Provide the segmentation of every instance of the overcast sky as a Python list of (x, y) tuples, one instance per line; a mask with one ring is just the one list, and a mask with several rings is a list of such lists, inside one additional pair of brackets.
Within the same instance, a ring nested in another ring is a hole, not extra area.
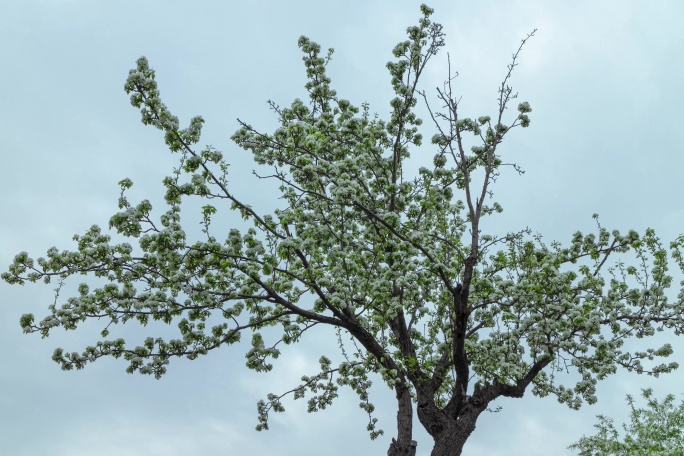
[[(131, 199), (148, 198), (164, 211), (161, 181), (175, 163), (157, 130), (142, 125), (122, 88), (129, 70), (143, 54), (155, 69), (163, 100), (185, 125), (194, 114), (206, 119), (202, 143), (220, 148), (231, 162), (231, 182), (236, 194), (265, 210), (273, 207), (275, 197), (268, 186), (251, 178), (251, 157), (230, 142), (238, 117), (267, 132), (277, 124), (266, 100), (285, 105), (304, 94), (305, 73), (296, 39), (303, 34), (336, 52), (328, 69), (339, 95), (386, 117), (392, 95), (386, 65), (393, 47), (419, 18), (419, 1), (168, 1), (2, 0), (0, 4), (0, 154), (0, 267), (4, 272), (15, 254), (25, 250), (37, 258), (50, 247), (73, 249), (72, 236), (95, 224), (106, 227), (110, 216), (117, 211), (118, 181), (129, 176), (135, 183)], [(447, 46), (433, 62), (422, 86), (429, 92), (446, 78), (446, 51), (450, 53), (464, 116), (476, 117), (494, 113), (496, 90), (521, 39), (534, 29), (539, 30), (523, 51), (511, 84), (533, 108), (531, 128), (514, 130), (502, 145), (501, 154), (525, 168), (525, 175), (505, 174), (494, 189), (505, 211), (484, 228), (500, 233), (528, 226), (549, 240), (567, 241), (575, 230), (593, 228), (592, 213), (599, 212), (603, 226), (619, 230), (654, 228), (667, 243), (684, 231), (682, 170), (684, 166), (683, 92), (684, 4), (677, 1), (438, 1), (430, 3), (446, 33)], [(53, 285), (10, 286), (1, 282), (0, 295), (0, 453), (16, 456), (292, 454), (385, 454), (395, 428), (396, 403), (381, 383), (371, 392), (385, 436), (371, 443), (365, 430), (366, 418), (354, 394), (345, 390), (333, 407), (314, 415), (306, 414), (306, 402), (286, 402), (287, 413), (274, 415), (269, 432), (256, 433), (256, 402), (270, 392), (282, 393), (297, 385), (300, 375), (316, 373), (318, 356), (336, 348), (334, 338), (324, 331), (283, 353), (270, 374), (257, 374), (244, 367), (244, 346), (232, 346), (195, 361), (174, 361), (163, 379), (125, 374), (125, 361), (103, 359), (81, 371), (64, 372), (50, 359), (55, 346), (78, 351), (97, 340), (101, 327), (94, 323), (72, 333), (56, 332), (47, 339), (22, 334), (18, 318), (29, 311), (41, 319), (54, 299)], [(599, 403), (574, 412), (550, 398), (505, 400), (501, 413), (483, 414), (463, 454), (467, 456), (572, 454), (565, 447), (591, 431), (596, 413), (612, 416), (620, 423), (627, 418), (626, 393), (637, 395), (641, 387), (654, 386), (658, 396), (682, 393), (682, 371), (654, 380), (621, 371), (598, 387)], [(429, 455), (433, 441), (414, 421), (419, 456)], [(684, 340), (675, 341), (674, 360), (684, 365)], [(433, 151), (414, 152), (415, 163), (431, 160)], [(146, 333), (131, 327), (125, 331), (134, 338)], [(426, 121), (425, 137), (433, 135)]]

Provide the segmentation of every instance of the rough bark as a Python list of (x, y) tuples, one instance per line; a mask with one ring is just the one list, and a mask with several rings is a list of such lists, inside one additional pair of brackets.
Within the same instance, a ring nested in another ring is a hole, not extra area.
[(469, 433), (464, 436), (462, 431), (456, 426), (452, 426), (443, 430), (435, 441), (431, 456), (460, 456), (461, 454)]
[(398, 434), (396, 439), (393, 438), (388, 451), (388, 456), (415, 456), (417, 444), (416, 440), (412, 440), (413, 418), (413, 409), (411, 397), (409, 389), (405, 386), (398, 384), (395, 389), (398, 403), (397, 422), (397, 428)]
[(457, 420), (448, 416), (433, 403), (419, 406), (418, 411), (418, 417), (425, 428), (434, 440), (434, 445), (430, 456), (460, 456), (463, 448), (467, 440), (474, 430), (477, 418), (484, 408), (473, 404), (468, 404), (468, 410), (461, 414)]
[(409, 445), (401, 445), (395, 440), (397, 439), (392, 438), (392, 442), (388, 451), (388, 456), (415, 456), (416, 453), (417, 443), (415, 440), (410, 440)]
[(470, 403), (467, 411), (459, 416), (458, 420), (448, 417), (441, 411), (442, 416), (438, 418), (433, 416), (429, 413), (425, 414), (423, 420), (430, 425), (430, 432), (434, 440), (434, 445), (430, 456), (460, 456), (466, 442), (476, 427), (477, 418), (484, 409), (478, 406), (474, 408)]
[(461, 399), (460, 403), (450, 411), (448, 407), (441, 408), (435, 403), (433, 392), (428, 388), (418, 390), (418, 404), (417, 411), (418, 419), (426, 430), (434, 438), (434, 444), (431, 456), (460, 456), (464, 445), (469, 437), (475, 429), (478, 417), (487, 407), (489, 403), (495, 396), (490, 397), (488, 389), (477, 384), (472, 395), (459, 395)]

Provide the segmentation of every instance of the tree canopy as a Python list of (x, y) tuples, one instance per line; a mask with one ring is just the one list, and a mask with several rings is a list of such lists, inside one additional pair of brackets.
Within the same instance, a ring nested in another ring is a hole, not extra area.
[[(164, 179), (166, 211), (157, 218), (148, 199), (134, 204), (125, 196), (133, 181), (121, 179), (120, 211), (111, 217), (108, 228), (136, 243), (116, 242), (97, 225), (75, 238), (76, 250), (49, 249), (46, 256), (34, 259), (22, 251), (1, 278), (10, 283), (63, 281), (77, 275), (91, 276), (107, 282), (99, 288), (80, 283), (77, 295), (49, 306), (49, 315), (39, 321), (30, 313), (19, 319), (24, 332), (46, 336), (57, 327), (74, 330), (87, 319), (105, 319), (101, 340), (77, 353), (56, 349), (52, 358), (65, 370), (78, 369), (104, 356), (126, 359), (128, 371), (162, 377), (173, 357), (193, 359), (251, 336), (245, 364), (254, 371), (269, 371), (286, 344), (304, 343), (309, 329), (326, 325), (338, 333), (340, 352), (320, 357), (320, 371), (303, 377), (290, 391), (273, 393), (258, 404), (258, 430), (268, 429), (269, 413), (284, 411), (282, 399), (290, 392), (296, 400), (309, 395), (308, 411), (319, 411), (333, 402), (340, 386), (350, 387), (359, 397), (371, 439), (381, 435), (369, 393), (372, 381), (378, 377), (397, 394), (397, 427), (388, 454), (415, 454), (416, 443), (412, 438), (414, 404), (419, 422), (434, 439), (433, 455), (459, 455), (479, 416), (501, 397), (522, 397), (527, 390), (538, 396), (552, 395), (573, 409), (596, 401), (595, 385), (619, 369), (658, 376), (676, 369), (677, 363), (650, 363), (673, 353), (670, 344), (634, 352), (623, 347), (627, 339), (648, 337), (665, 328), (679, 335), (683, 329), (684, 296), (669, 300), (668, 251), (653, 231), (621, 233), (598, 225), (594, 233), (577, 233), (565, 244), (547, 241), (530, 230), (497, 233), (486, 231), (486, 220), (503, 209), (492, 197), (497, 178), (503, 170), (521, 173), (521, 168), (502, 151), (502, 141), (514, 128), (530, 126), (531, 104), (519, 101), (509, 83), (528, 34), (513, 56), (498, 91), (498, 103), (492, 116), (463, 117), (450, 73), (434, 99), (418, 84), (428, 63), (444, 45), (443, 27), (430, 19), (433, 11), (423, 4), (419, 22), (393, 50), (395, 60), (387, 64), (395, 95), (387, 121), (337, 95), (325, 70), (333, 54), (304, 36), (299, 39), (307, 76), (308, 102), (296, 98), (288, 108), (270, 103), (280, 125), (273, 133), (262, 132), (244, 120), (231, 139), (273, 173), (257, 177), (278, 182), (282, 207), (267, 214), (237, 196), (230, 185), (229, 164), (215, 147), (197, 148), (204, 120), (195, 116), (185, 129), (161, 100), (154, 71), (142, 56), (124, 84), (144, 123), (162, 130), (167, 147), (178, 156), (178, 166)], [(139, 346), (109, 335), (117, 325), (135, 321), (146, 326), (151, 319), (178, 326), (179, 338), (167, 339), (152, 334)], [(202, 238), (193, 240), (181, 222), (181, 203), (193, 198), (201, 200)], [(248, 229), (211, 225), (217, 212), (233, 212), (254, 225)], [(411, 175), (406, 166), (416, 150), (432, 149), (433, 162)], [(429, 111), (432, 132), (430, 145), (423, 145), (422, 122), (415, 110), (421, 99)], [(682, 236), (670, 244), (673, 261), (683, 269)], [(279, 329), (276, 340), (266, 337)]]
[(674, 404), (675, 396), (671, 394), (667, 395), (664, 400), (660, 401), (653, 397), (653, 389), (642, 389), (642, 397), (647, 401), (647, 408), (639, 408), (635, 406), (635, 400), (631, 395), (627, 395), (627, 400), (630, 410), (630, 424), (623, 424), (624, 436), (621, 436), (615, 427), (612, 419), (601, 415), (597, 417), (599, 421), (595, 426), (598, 432), (593, 436), (588, 437), (584, 436), (568, 448), (579, 451), (580, 456), (635, 456), (644, 455), (675, 456), (684, 454), (684, 400), (678, 405)]

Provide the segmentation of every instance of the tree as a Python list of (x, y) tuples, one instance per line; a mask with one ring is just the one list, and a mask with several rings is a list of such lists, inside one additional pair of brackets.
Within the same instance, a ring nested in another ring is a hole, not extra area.
[(684, 401), (676, 407), (674, 403), (675, 395), (669, 395), (661, 402), (652, 397), (653, 389), (642, 389), (642, 397), (647, 400), (648, 409), (636, 408), (634, 399), (631, 395), (627, 395), (627, 399), (630, 409), (630, 425), (622, 424), (625, 434), (623, 441), (619, 440), (619, 435), (613, 424), (613, 420), (601, 415), (597, 416), (599, 423), (594, 426), (598, 431), (596, 435), (589, 437), (584, 436), (568, 448), (578, 450), (581, 456), (595, 456), (648, 455), (675, 456), (684, 454)]
[[(655, 375), (675, 370), (677, 363), (641, 365), (672, 353), (671, 345), (634, 352), (623, 347), (626, 338), (652, 336), (657, 329), (684, 330), (682, 297), (671, 303), (664, 292), (671, 284), (666, 250), (651, 229), (644, 233), (609, 231), (597, 223), (596, 233), (576, 233), (567, 245), (546, 242), (529, 230), (498, 234), (483, 232), (485, 219), (503, 210), (493, 199), (493, 186), (503, 169), (522, 172), (518, 165), (505, 160), (500, 145), (511, 129), (529, 126), (530, 104), (518, 103), (516, 114), (506, 115), (517, 96), (508, 84), (521, 50), (530, 35), (522, 41), (499, 88), (495, 116), (462, 117), (450, 74), (436, 96), (441, 110), (432, 110), (427, 94), (418, 87), (427, 64), (445, 44), (441, 26), (430, 19), (433, 10), (423, 5), (418, 25), (407, 28), (408, 39), (394, 47), (395, 60), (387, 64), (395, 94), (389, 121), (371, 115), (367, 103), (358, 108), (336, 94), (325, 71), (333, 51), (322, 57), (319, 45), (302, 36), (299, 41), (307, 73), (308, 104), (297, 99), (286, 109), (271, 102), (281, 126), (269, 135), (244, 122), (232, 138), (237, 145), (251, 152), (256, 163), (275, 170), (267, 178), (278, 181), (284, 207), (265, 215), (235, 195), (228, 179), (229, 165), (213, 147), (196, 150), (204, 120), (196, 116), (184, 130), (161, 100), (152, 68), (144, 57), (130, 73), (124, 88), (146, 124), (160, 129), (170, 150), (179, 155), (179, 164), (165, 180), (167, 210), (157, 220), (147, 199), (133, 205), (125, 195), (133, 182), (121, 180), (120, 210), (108, 222), (120, 237), (135, 239), (137, 245), (115, 242), (96, 225), (78, 237), (76, 251), (50, 250), (36, 261), (23, 251), (1, 277), (10, 284), (58, 280), (58, 292), (67, 278), (85, 274), (107, 282), (96, 289), (82, 282), (75, 297), (49, 307), (50, 314), (37, 323), (32, 313), (20, 317), (23, 331), (47, 336), (57, 326), (71, 331), (88, 319), (105, 319), (102, 340), (78, 353), (56, 349), (53, 358), (64, 370), (78, 369), (104, 356), (126, 359), (129, 371), (161, 377), (174, 356), (194, 359), (224, 345), (238, 344), (243, 333), (251, 334), (251, 347), (246, 351), (247, 366), (256, 371), (269, 371), (282, 346), (302, 341), (311, 327), (330, 326), (338, 335), (341, 348), (336, 360), (322, 355), (319, 372), (302, 377), (302, 383), (286, 393), (271, 394), (258, 404), (258, 430), (268, 429), (268, 413), (284, 411), (283, 398), (291, 392), (296, 400), (309, 394), (308, 411), (324, 409), (335, 399), (339, 386), (348, 386), (359, 396), (361, 408), (368, 413), (370, 438), (380, 436), (368, 390), (378, 375), (397, 395), (397, 428), (388, 455), (415, 455), (416, 443), (412, 438), (414, 404), (419, 421), (434, 439), (433, 456), (459, 455), (478, 419), (500, 397), (522, 397), (529, 388), (537, 396), (553, 395), (572, 408), (596, 401), (595, 384), (620, 368)], [(145, 326), (152, 320), (177, 324), (180, 335), (176, 340), (150, 336), (138, 347), (109, 336), (110, 329), (134, 320)], [(431, 142), (435, 154), (432, 165), (411, 176), (406, 168), (411, 152), (422, 146), (421, 121), (415, 110), (419, 99), (424, 99), (436, 132)], [(192, 240), (181, 224), (181, 203), (192, 197), (206, 202), (201, 209), (202, 235)], [(220, 210), (237, 212), (253, 228), (221, 230), (227, 237), (216, 237), (211, 218)], [(682, 236), (671, 244), (674, 261), (682, 268)], [(572, 371), (576, 376), (568, 387), (559, 382), (558, 371)], [(628, 266), (621, 258), (635, 261), (638, 266)], [(278, 338), (267, 340), (278, 329)]]

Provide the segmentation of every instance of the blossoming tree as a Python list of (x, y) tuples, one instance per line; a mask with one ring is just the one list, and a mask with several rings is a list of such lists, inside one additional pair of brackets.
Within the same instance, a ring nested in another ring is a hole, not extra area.
[(646, 399), (648, 408), (636, 408), (634, 399), (631, 395), (627, 395), (627, 400), (630, 410), (630, 423), (622, 425), (624, 436), (620, 436), (611, 419), (601, 415), (597, 416), (599, 421), (595, 426), (598, 432), (590, 437), (584, 436), (568, 448), (579, 451), (579, 456), (611, 456), (634, 455), (651, 455), (674, 456), (684, 454), (684, 400), (678, 405), (674, 404), (675, 395), (667, 395), (662, 402), (652, 397), (653, 389), (643, 389), (642, 396)]
[[(252, 336), (246, 366), (257, 371), (269, 371), (283, 344), (304, 343), (309, 328), (325, 326), (338, 333), (341, 351), (320, 358), (320, 371), (305, 377), (290, 391), (296, 399), (309, 395), (309, 412), (325, 408), (336, 398), (339, 386), (351, 387), (369, 417), (370, 438), (381, 435), (368, 390), (377, 377), (395, 392), (398, 409), (395, 436), (389, 446), (389, 455), (414, 455), (417, 447), (412, 435), (415, 406), (419, 422), (434, 439), (433, 456), (459, 455), (479, 416), (501, 397), (522, 397), (527, 390), (538, 396), (552, 395), (573, 409), (595, 401), (595, 384), (620, 368), (657, 375), (676, 369), (676, 364), (641, 364), (672, 353), (670, 345), (633, 352), (622, 347), (627, 338), (649, 336), (663, 327), (682, 333), (682, 299), (668, 302), (667, 252), (653, 232), (623, 234), (598, 226), (595, 234), (576, 233), (567, 244), (545, 242), (530, 232), (487, 233), (485, 221), (502, 210), (492, 193), (497, 176), (505, 170), (521, 171), (509, 162), (500, 144), (513, 128), (529, 126), (530, 104), (518, 103), (515, 115), (508, 112), (517, 96), (508, 84), (524, 39), (498, 91), (498, 105), (492, 117), (464, 118), (451, 85), (452, 74), (436, 94), (438, 109), (419, 85), (427, 64), (444, 45), (442, 27), (430, 19), (433, 10), (423, 5), (420, 23), (407, 29), (408, 38), (393, 49), (396, 60), (387, 64), (395, 96), (387, 122), (338, 96), (325, 72), (332, 52), (321, 57), (320, 46), (302, 36), (299, 41), (307, 74), (308, 103), (297, 99), (288, 107), (271, 106), (281, 125), (274, 133), (264, 133), (244, 121), (232, 138), (237, 145), (251, 152), (256, 163), (272, 167), (284, 206), (267, 215), (236, 196), (230, 185), (228, 164), (215, 148), (197, 149), (203, 120), (196, 116), (184, 130), (162, 101), (148, 60), (139, 58), (124, 87), (145, 123), (162, 130), (168, 148), (179, 156), (179, 164), (165, 180), (167, 210), (157, 220), (147, 199), (133, 205), (125, 195), (133, 184), (128, 178), (121, 181), (120, 211), (110, 218), (110, 229), (136, 243), (116, 243), (96, 225), (76, 239), (76, 251), (50, 250), (36, 261), (22, 251), (1, 278), (13, 284), (91, 275), (107, 283), (97, 288), (81, 283), (77, 295), (49, 307), (49, 315), (38, 322), (31, 313), (20, 317), (24, 332), (46, 336), (58, 326), (71, 331), (87, 319), (105, 319), (101, 340), (79, 352), (55, 351), (53, 358), (65, 370), (78, 369), (104, 356), (126, 359), (129, 371), (161, 377), (174, 356), (194, 359), (220, 347), (239, 343), (244, 333)], [(179, 338), (148, 337), (139, 347), (109, 336), (110, 327), (136, 321), (145, 326), (151, 319), (177, 325)], [(410, 176), (405, 165), (422, 141), (415, 107), (421, 99), (428, 105), (432, 128), (433, 163)], [(181, 222), (181, 203), (188, 198), (204, 199), (202, 239), (190, 240)], [(217, 212), (234, 211), (254, 226), (246, 230), (221, 228), (218, 238), (211, 222)], [(258, 403), (258, 430), (268, 429), (269, 413), (284, 411), (281, 391)], [(675, 261), (682, 267), (681, 238), (671, 245)], [(576, 373), (569, 385), (561, 382), (560, 369)], [(279, 329), (275, 342), (263, 336)], [(621, 258), (633, 259), (638, 266), (627, 266)]]

